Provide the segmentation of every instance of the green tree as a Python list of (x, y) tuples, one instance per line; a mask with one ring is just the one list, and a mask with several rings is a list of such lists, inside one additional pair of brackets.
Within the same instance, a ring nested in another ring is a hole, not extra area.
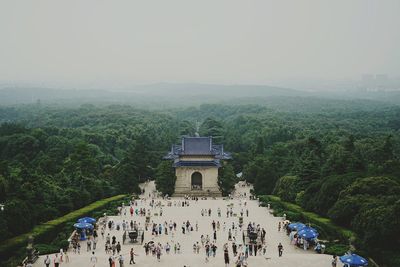
[(284, 177), (280, 177), (276, 183), (273, 193), (280, 197), (281, 199), (285, 201), (294, 202), (299, 191), (298, 182), (299, 184), (299, 178), (296, 176), (282, 176)]
[(276, 181), (278, 180), (278, 176), (274, 167), (273, 163), (267, 159), (261, 156), (259, 156), (245, 166), (243, 173), (243, 177), (248, 181), (254, 183), (254, 189), (257, 194), (271, 194), (275, 186)]
[(212, 136), (215, 143), (222, 143), (224, 139), (223, 134), (223, 126), (221, 122), (212, 118), (209, 117), (204, 120), (200, 127), (200, 135), (203, 136)]
[(161, 192), (165, 195), (167, 194), (170, 196), (174, 193), (175, 183), (176, 179), (175, 172), (171, 165), (171, 161), (163, 161), (157, 166), (155, 180), (157, 190)]
[(196, 129), (195, 124), (190, 122), (186, 120), (185, 120), (181, 122), (179, 126), (180, 132), (180, 136), (194, 136), (196, 132)]
[(234, 188), (235, 185), (237, 181), (233, 166), (226, 162), (222, 162), (222, 167), (219, 168), (218, 173), (218, 184), (223, 196), (226, 196), (230, 194)]
[(312, 182), (320, 178), (321, 172), (321, 168), (320, 159), (317, 154), (313, 151), (304, 154), (302, 158), (300, 158), (300, 162), (297, 163), (297, 172), (300, 179), (301, 180), (299, 184), (302, 188), (304, 188)]

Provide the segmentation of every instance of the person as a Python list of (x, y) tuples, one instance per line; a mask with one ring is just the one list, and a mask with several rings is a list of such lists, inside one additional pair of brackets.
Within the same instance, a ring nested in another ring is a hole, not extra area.
[(237, 246), (235, 242), (232, 242), (232, 248), (233, 254), (236, 258), (237, 254)]
[(123, 267), (124, 265), (124, 259), (123, 255), (120, 255), (119, 257), (119, 261), (120, 267)]
[(283, 246), (280, 242), (278, 246), (278, 251), (279, 257), (281, 257), (283, 253)]
[(308, 242), (305, 238), (303, 241), (303, 249), (306, 250), (307, 250), (309, 245), (308, 246)]
[(95, 253), (93, 250), (92, 255), (90, 259), (90, 261), (92, 266), (95, 267), (95, 266), (97, 262), (97, 256), (96, 258)]
[(229, 257), (228, 248), (228, 244), (225, 244), (224, 247), (224, 258), (225, 266), (228, 267), (229, 265)]
[(62, 247), (60, 250), (60, 262), (62, 263), (63, 262), (63, 258), (64, 254)]
[(57, 267), (59, 267), (60, 263), (60, 258), (59, 260), (58, 254), (55, 254), (54, 262), (54, 266)]
[(96, 247), (98, 239), (99, 238), (95, 237), (93, 239), (93, 250), (96, 250)]
[(322, 252), (322, 248), (320, 243), (318, 242), (314, 249), (318, 254), (321, 254)]
[(212, 244), (211, 249), (213, 257), (217, 256), (216, 255), (216, 253), (217, 247), (215, 243), (213, 243), (213, 246)]
[(114, 244), (112, 244), (111, 249), (114, 257), (116, 250), (116, 245)]
[(89, 252), (91, 249), (91, 240), (89, 239), (87, 239), (87, 251)]
[(50, 267), (49, 266), (51, 262), (51, 261), (48, 255), (47, 255), (44, 261), (44, 265), (45, 263), (46, 267)]
[(240, 260), (240, 256), (238, 256), (238, 258), (235, 263), (235, 266), (237, 267), (241, 267), (242, 265)]
[(264, 245), (265, 242), (266, 230), (263, 228), (262, 227), (261, 236), (261, 240)]
[(68, 263), (69, 263), (69, 256), (67, 252), (67, 251), (64, 252), (65, 262)]
[(108, 260), (109, 262), (109, 267), (112, 267), (112, 264), (113, 260), (111, 255)]
[(337, 256), (335, 255), (334, 254), (331, 262), (332, 267), (337, 267)]
[(161, 254), (161, 247), (158, 245), (157, 244), (156, 250), (156, 254), (158, 262), (160, 262)]
[(134, 252), (133, 248), (131, 248), (130, 253), (130, 264), (135, 264), (134, 257), (135, 256), (137, 256)]
[(109, 239), (111, 239), (110, 234), (111, 233), (108, 233), (106, 239), (106, 243), (110, 243), (111, 240)]

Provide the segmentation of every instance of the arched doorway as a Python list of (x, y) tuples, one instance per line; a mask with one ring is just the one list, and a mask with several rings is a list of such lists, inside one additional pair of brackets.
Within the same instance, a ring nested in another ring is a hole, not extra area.
[(202, 174), (199, 172), (194, 172), (191, 177), (191, 186), (192, 190), (202, 190)]

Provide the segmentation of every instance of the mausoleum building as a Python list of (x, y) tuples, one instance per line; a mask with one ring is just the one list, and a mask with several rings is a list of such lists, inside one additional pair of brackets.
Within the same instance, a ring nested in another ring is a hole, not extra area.
[(180, 145), (173, 145), (170, 152), (163, 158), (166, 159), (173, 160), (173, 166), (175, 169), (176, 176), (175, 191), (174, 196), (194, 195), (197, 196), (221, 196), (218, 184), (218, 170), (221, 166), (221, 160), (226, 160), (231, 158), (230, 153), (225, 152), (222, 145), (213, 144), (213, 140), (212, 137), (183, 137)]

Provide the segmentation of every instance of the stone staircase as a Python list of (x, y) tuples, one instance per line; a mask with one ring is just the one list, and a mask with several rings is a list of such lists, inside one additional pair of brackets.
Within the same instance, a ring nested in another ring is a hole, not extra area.
[(189, 190), (185, 187), (180, 187), (176, 186), (175, 189), (175, 193), (171, 196), (176, 197), (183, 197), (189, 195), (189, 196), (204, 197), (222, 197), (222, 195), (220, 191), (215, 190), (215, 188), (211, 188), (209, 189), (205, 188), (202, 190)]

